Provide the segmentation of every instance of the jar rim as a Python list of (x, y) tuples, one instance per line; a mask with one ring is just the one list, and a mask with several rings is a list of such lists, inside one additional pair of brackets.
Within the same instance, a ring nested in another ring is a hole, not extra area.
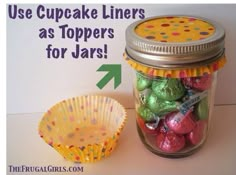
[(124, 53), (123, 56), (125, 60), (132, 68), (141, 73), (152, 77), (160, 77), (175, 78), (194, 77), (202, 76), (206, 74), (211, 74), (215, 72), (224, 66), (226, 62), (226, 59), (224, 54), (222, 55), (213, 62), (205, 65), (192, 67), (172, 68), (164, 68), (149, 66), (140, 63), (134, 60), (127, 55), (127, 53)]

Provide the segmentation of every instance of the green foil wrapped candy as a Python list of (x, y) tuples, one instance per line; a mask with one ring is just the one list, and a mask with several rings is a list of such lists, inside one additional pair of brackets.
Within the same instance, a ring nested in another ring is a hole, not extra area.
[(172, 101), (176, 100), (182, 97), (185, 93), (185, 89), (180, 80), (179, 79), (171, 78), (162, 78), (155, 81), (154, 80), (152, 84), (152, 88), (153, 92), (157, 95), (157, 97), (163, 100)]
[(156, 94), (155, 93), (151, 93), (151, 94), (148, 99), (147, 103), (147, 107), (154, 113), (158, 115), (163, 115), (170, 112), (178, 110), (177, 109), (177, 107), (178, 103), (174, 101), (166, 101), (158, 98)]
[(138, 73), (136, 75), (137, 77), (136, 82), (136, 86), (137, 90), (142, 91), (146, 88), (150, 86), (151, 86), (152, 82), (152, 80), (148, 78), (147, 78), (144, 76)]
[(196, 106), (195, 111), (196, 117), (197, 115), (199, 119), (202, 120), (207, 119), (208, 117), (208, 111), (209, 113), (208, 105), (208, 101), (206, 96), (205, 98), (203, 98)]
[(140, 106), (138, 109), (138, 114), (141, 115), (139, 116), (143, 118), (145, 122), (147, 122), (151, 121), (155, 119), (155, 115), (152, 111), (151, 113), (151, 110), (143, 106)]
[(139, 99), (139, 101), (140, 101), (142, 105), (146, 105), (148, 97), (149, 97), (152, 91), (150, 88), (148, 88), (142, 91), (139, 91), (138, 95)]

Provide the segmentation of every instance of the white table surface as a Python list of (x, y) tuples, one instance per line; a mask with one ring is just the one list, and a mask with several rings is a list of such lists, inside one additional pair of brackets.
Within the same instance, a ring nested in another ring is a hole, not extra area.
[(46, 166), (50, 165), (57, 166), (83, 166), (83, 172), (72, 173), (70, 174), (93, 175), (116, 175), (120, 174), (125, 175), (142, 175), (146, 174), (151, 175), (157, 174), (164, 175), (193, 175), (197, 174), (204, 175), (236, 175), (236, 105), (228, 105), (226, 106), (215, 106), (213, 114), (211, 131), (208, 140), (202, 149), (190, 157), (178, 159), (169, 159), (160, 157), (153, 154), (146, 149), (141, 142), (136, 131), (135, 118), (135, 114), (133, 109), (127, 110), (128, 117), (128, 121), (121, 135), (118, 146), (111, 156), (96, 163), (84, 164), (76, 164), (65, 160), (52, 148), (45, 143), (39, 136), (37, 130), (38, 123), (41, 118), (41, 113), (23, 114), (7, 115), (7, 170), (8, 174), (46, 174), (50, 175), (53, 174), (57, 175), (62, 174), (66, 175), (70, 173), (14, 173), (9, 173), (9, 165), (19, 166), (23, 165), (30, 166)]

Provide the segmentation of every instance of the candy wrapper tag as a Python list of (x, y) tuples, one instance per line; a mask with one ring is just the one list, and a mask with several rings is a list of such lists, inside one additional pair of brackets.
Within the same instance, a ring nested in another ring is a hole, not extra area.
[(182, 98), (183, 102), (184, 102), (190, 99), (191, 98), (193, 98), (191, 97), (197, 93), (197, 92), (191, 89), (187, 89), (187, 94)]
[(193, 113), (193, 107), (192, 107), (186, 112), (184, 113), (186, 114), (184, 114), (180, 112), (177, 113), (173, 118), (174, 121), (178, 122), (182, 121), (184, 117), (188, 116), (192, 111)]
[(191, 96), (190, 98), (178, 107), (181, 114), (182, 113), (184, 115), (189, 111), (194, 104), (198, 103), (201, 99), (205, 98), (208, 94), (208, 91), (204, 91), (200, 93), (198, 93), (196, 94)]

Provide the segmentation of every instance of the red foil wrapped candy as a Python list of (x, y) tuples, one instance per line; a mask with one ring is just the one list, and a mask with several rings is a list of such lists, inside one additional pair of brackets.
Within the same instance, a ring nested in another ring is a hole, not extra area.
[(195, 127), (191, 132), (186, 135), (186, 137), (190, 142), (191, 143), (194, 145), (196, 145), (200, 143), (204, 135), (204, 134), (206, 127), (206, 120), (200, 120), (196, 122), (196, 126)]
[(191, 110), (190, 110), (184, 115), (179, 112), (174, 112), (170, 113), (165, 116), (165, 121), (169, 129), (170, 129), (176, 133), (179, 134), (184, 134), (188, 133), (192, 131), (196, 125), (193, 114)]
[(201, 91), (203, 91), (209, 89), (211, 85), (212, 81), (212, 76), (208, 74), (207, 74), (205, 75), (204, 75), (200, 77), (193, 77), (183, 78), (182, 81), (185, 86), (191, 88)]
[(181, 150), (185, 145), (185, 137), (182, 135), (177, 134), (170, 130), (166, 129), (166, 128), (163, 124), (158, 131), (158, 133), (156, 143), (158, 148), (159, 148), (163, 151), (169, 153), (174, 153)]
[(157, 126), (156, 128), (152, 127), (154, 128), (148, 127), (148, 124), (150, 123), (146, 123), (142, 118), (138, 116), (137, 119), (137, 123), (140, 128), (143, 132), (147, 134), (156, 135), (157, 133)]

